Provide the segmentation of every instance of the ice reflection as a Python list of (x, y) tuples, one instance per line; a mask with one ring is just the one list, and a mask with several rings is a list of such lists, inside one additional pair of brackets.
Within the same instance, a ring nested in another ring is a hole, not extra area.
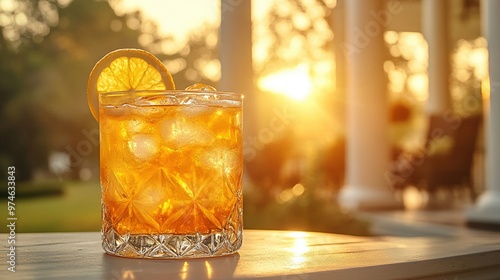
[(239, 261), (239, 253), (222, 257), (185, 260), (137, 259), (116, 257), (105, 254), (102, 255), (105, 271), (102, 279), (181, 279), (185, 280), (194, 279), (229, 279), (233, 277), (235, 269)]

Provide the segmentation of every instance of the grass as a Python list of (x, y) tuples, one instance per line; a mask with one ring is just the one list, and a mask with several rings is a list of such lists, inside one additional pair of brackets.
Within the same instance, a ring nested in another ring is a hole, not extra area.
[[(59, 232), (82, 231), (100, 231), (100, 188), (98, 182), (68, 182), (63, 184), (62, 192), (58, 195), (50, 194), (40, 196), (24, 196), (21, 194), (16, 194), (15, 201), (16, 232)], [(0, 201), (1, 206), (0, 211), (0, 219), (6, 222), (7, 214), (7, 199), (3, 197)], [(7, 232), (8, 228), (5, 226), (0, 228), (2, 233)]]

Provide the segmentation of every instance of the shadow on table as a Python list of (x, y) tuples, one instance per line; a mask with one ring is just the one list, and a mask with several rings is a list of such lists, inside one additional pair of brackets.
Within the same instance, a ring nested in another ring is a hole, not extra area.
[(240, 257), (238, 253), (232, 255), (219, 257), (184, 260), (165, 260), (143, 259), (137, 259), (117, 257), (106, 254), (102, 254), (105, 274), (102, 279), (228, 279), (232, 278)]

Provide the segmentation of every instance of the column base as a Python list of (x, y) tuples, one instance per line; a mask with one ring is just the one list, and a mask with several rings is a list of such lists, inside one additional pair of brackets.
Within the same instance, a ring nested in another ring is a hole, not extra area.
[(368, 187), (364, 187), (349, 185), (345, 185), (341, 191), (338, 200), (339, 204), (344, 207), (357, 210), (389, 210), (404, 209), (404, 205), (402, 200), (397, 198), (394, 193), (387, 189), (375, 189)]
[(493, 228), (500, 229), (500, 192), (492, 190), (485, 190), (487, 191), (480, 195), (479, 199), (475, 205), (466, 212), (466, 216), (468, 224), (474, 227), (489, 228)]

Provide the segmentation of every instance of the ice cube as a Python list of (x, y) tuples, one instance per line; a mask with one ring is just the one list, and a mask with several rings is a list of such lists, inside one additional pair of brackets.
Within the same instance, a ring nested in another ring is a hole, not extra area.
[(195, 93), (187, 93), (179, 94), (177, 97), (178, 103), (179, 105), (198, 106), (205, 106), (211, 103), (215, 97), (216, 96), (214, 93), (206, 92), (197, 92)]
[(200, 154), (200, 162), (204, 165), (212, 168), (216, 170), (222, 171), (226, 173), (230, 172), (236, 168), (241, 165), (241, 159), (239, 150), (235, 148), (229, 148), (221, 146), (216, 146)]
[(136, 107), (132, 110), (134, 114), (139, 115), (137, 116), (145, 117), (148, 121), (153, 123), (158, 121), (164, 117), (167, 113), (166, 108), (163, 107), (165, 106), (139, 106), (137, 107)]
[(211, 112), (211, 108), (207, 106), (198, 106), (194, 105), (192, 106), (183, 106), (182, 109), (182, 113), (186, 115), (187, 116), (192, 117), (204, 114), (207, 114)]
[(217, 90), (213, 87), (202, 83), (196, 83), (194, 84), (189, 86), (184, 90), (199, 91), (215, 91)]
[(129, 113), (129, 107), (124, 105), (122, 106), (118, 106), (106, 105), (102, 107), (103, 114), (106, 116), (117, 117), (121, 117)]
[(130, 119), (127, 123), (126, 129), (128, 133), (133, 134), (141, 132), (145, 127), (145, 123), (139, 119), (133, 118), (134, 119)]
[(241, 129), (242, 125), (242, 112), (240, 111), (235, 115), (234, 120), (234, 125), (239, 128)]
[(138, 134), (133, 136), (132, 136), (128, 143), (128, 146), (135, 159), (140, 160), (149, 160), (153, 158), (158, 154), (159, 148), (159, 139), (152, 135), (142, 134)]
[(172, 149), (177, 149), (183, 146), (197, 144), (208, 145), (214, 137), (208, 129), (201, 125), (189, 122), (183, 119), (165, 119), (161, 124), (161, 135), (168, 144)]
[(134, 105), (132, 110), (133, 113), (143, 117), (147, 118), (149, 122), (155, 122), (162, 118), (166, 113), (166, 109), (164, 105), (165, 98), (157, 96), (145, 96), (143, 97), (136, 98)]
[(149, 106), (174, 105), (178, 103), (177, 96), (176, 94), (170, 93), (160, 93), (156, 95), (148, 95), (139, 97), (135, 99), (134, 104), (138, 106)]

